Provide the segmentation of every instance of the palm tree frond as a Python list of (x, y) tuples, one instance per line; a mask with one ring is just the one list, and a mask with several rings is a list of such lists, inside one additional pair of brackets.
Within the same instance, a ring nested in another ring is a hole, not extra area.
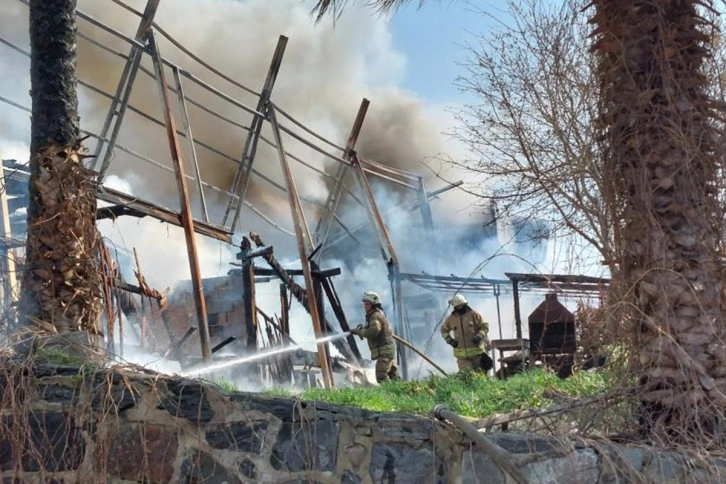
[[(316, 16), (316, 22), (318, 22), (328, 14), (332, 14), (334, 18), (339, 17), (347, 3), (354, 0), (317, 0), (317, 1), (311, 12)], [(366, 4), (382, 14), (397, 9), (411, 0), (365, 0)], [(424, 4), (426, 0), (418, 0), (419, 6)]]

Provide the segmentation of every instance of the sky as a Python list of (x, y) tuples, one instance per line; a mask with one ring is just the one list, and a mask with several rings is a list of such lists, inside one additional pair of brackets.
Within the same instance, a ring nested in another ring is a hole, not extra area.
[[(444, 0), (439, 2), (430, 2), (419, 8), (418, 2), (411, 2), (390, 16), (389, 23), (393, 38), (393, 45), (404, 55), (406, 64), (401, 86), (415, 93), (429, 103), (438, 104), (460, 104), (468, 99), (455, 85), (455, 78), (466, 73), (461, 64), (466, 62), (471, 52), (465, 46), (476, 42), (475, 36), (484, 32), (495, 24), (494, 20), (480, 12), (482, 1), (458, 1)], [(498, 18), (502, 17), (503, 1), (487, 2), (487, 13)]]

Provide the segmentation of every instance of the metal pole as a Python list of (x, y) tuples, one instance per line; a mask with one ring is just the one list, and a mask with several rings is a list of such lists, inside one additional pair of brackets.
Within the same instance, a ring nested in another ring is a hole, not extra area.
[(183, 89), (182, 82), (178, 67), (175, 64), (172, 69), (173, 74), (177, 87), (177, 94), (182, 110), (185, 136), (189, 144), (190, 151), (192, 158), (192, 162), (196, 177), (200, 199), (201, 206), (205, 222), (209, 223), (209, 217), (201, 177), (191, 124), (189, 118), (186, 100)]
[[(311, 243), (311, 240), (291, 170), (287, 160), (279, 127), (277, 121), (274, 107), (270, 106), (269, 111), (269, 117), (278, 150), (278, 155), (287, 186), (288, 196), (291, 207), (295, 232), (309, 300), (309, 308), (317, 340), (322, 337), (321, 317), (318, 310), (314, 285), (306, 248), (306, 240)], [(317, 342), (317, 348), (319, 361), (323, 376), (323, 383), (326, 388), (331, 388), (333, 384), (332, 374), (329, 366), (324, 344)]]
[[(234, 176), (230, 192), (238, 195), (234, 209), (234, 215), (231, 226), (231, 232), (235, 231), (248, 187), (257, 146), (264, 120), (262, 116), (256, 114), (253, 119), (246, 139), (241, 158), (241, 162)], [(281, 35), (278, 40), (256, 109), (257, 112), (265, 114), (269, 103), (272, 90), (279, 72), (288, 40), (286, 36)], [(235, 198), (231, 197), (223, 218), (222, 224), (225, 225), (235, 202)]]
[[(103, 180), (104, 175), (110, 163), (111, 154), (120, 129), (133, 85), (139, 68), (142, 55), (142, 50), (136, 45), (132, 45), (127, 61), (120, 77), (119, 82), (104, 123), (94, 155), (96, 160), (96, 167), (99, 172), (99, 182)], [(161, 0), (148, 0), (147, 4), (135, 36), (136, 42), (144, 42), (153, 23), (154, 18)], [(115, 115), (116, 120), (103, 160), (100, 156), (104, 146), (104, 141)]]
[(427, 194), (423, 177), (419, 177), (417, 192), (418, 202), (427, 239), (431, 257), (434, 265), (433, 269), (435, 274), (439, 274), (440, 272), (437, 254), (435, 249), (437, 246), (435, 236), (433, 217)]
[(168, 139), (170, 145), (172, 161), (175, 169), (181, 208), (180, 214), (184, 230), (189, 260), (191, 276), (201, 344), (203, 360), (208, 363), (211, 359), (210, 338), (207, 318), (206, 305), (201, 278), (201, 273), (197, 251), (194, 228), (194, 221), (192, 216), (187, 185), (181, 156), (181, 152), (168, 91), (168, 86), (160, 52), (152, 30), (148, 35), (157, 82), (160, 97), (162, 101)]
[[(391, 239), (376, 202), (371, 188), (357, 155), (353, 153), (351, 157), (351, 163), (359, 183), (367, 199), (366, 210), (371, 226), (377, 228), (376, 232), (382, 255), (388, 266), (390, 280), (392, 288), (395, 315), (396, 333), (406, 336), (403, 321), (402, 287), (399, 275), (399, 261)], [(399, 344), (398, 349), (403, 377), (407, 378), (406, 348)]]
[[(318, 243), (321, 247), (319, 254), (323, 252), (337, 207), (341, 198), (344, 186), (344, 179), (347, 172), (348, 166), (343, 164), (339, 164), (335, 179), (335, 184), (329, 195), (324, 213), (315, 232)], [(347, 142), (344, 154), (342, 159), (350, 160), (355, 148), (370, 102), (368, 99), (364, 98), (361, 103)]]

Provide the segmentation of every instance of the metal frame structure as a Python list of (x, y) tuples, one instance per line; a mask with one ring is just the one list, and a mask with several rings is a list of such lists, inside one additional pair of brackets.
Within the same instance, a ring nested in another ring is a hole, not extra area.
[[(118, 31), (82, 11), (77, 11), (78, 19), (129, 46), (127, 55), (80, 29), (78, 36), (111, 56), (124, 59), (124, 66), (114, 93), (108, 93), (84, 79), (78, 79), (80, 87), (111, 102), (99, 134), (84, 129), (83, 134), (97, 141), (93, 150), (99, 185), (98, 198), (124, 207), (137, 215), (144, 214), (183, 228), (187, 245), (203, 358), (208, 361), (212, 353), (195, 239), (196, 233), (230, 243), (239, 223), (242, 205), (246, 206), (272, 226), (296, 238), (307, 292), (316, 301), (315, 285), (310, 261), (341, 240), (327, 240), (334, 221), (348, 234), (352, 232), (335, 213), (342, 197), (349, 197), (364, 207), (380, 245), (382, 257), (388, 268), (394, 302), (396, 332), (406, 337), (403, 321), (401, 274), (398, 257), (370, 186), (369, 175), (413, 191), (418, 199), (408, 210), (419, 209), (428, 235), (432, 234), (433, 222), (428, 202), (437, 192), (427, 193), (422, 177), (359, 157), (355, 148), (369, 104), (364, 98), (344, 148), (307, 127), (272, 101), (272, 91), (280, 69), (288, 38), (280, 35), (261, 93), (249, 88), (205, 62), (164, 31), (154, 20), (162, 0), (148, 0), (143, 13), (118, 0), (104, 0), (113, 3), (139, 18), (138, 28), (133, 38)], [(102, 185), (103, 180), (114, 165), (114, 155), (118, 152), (175, 175), (180, 203), (178, 211), (165, 208), (151, 201), (139, 199)], [(165, 128), (169, 144), (171, 165), (151, 158), (118, 141), (128, 111), (144, 120)], [(190, 105), (245, 133), (241, 157), (233, 156), (215, 147), (212, 141), (195, 138), (188, 109)], [(295, 232), (286, 230), (246, 200), (250, 180), (253, 176), (287, 194)], [(157, 35), (163, 38), (208, 73), (257, 100), (255, 108), (245, 105), (238, 94), (230, 94), (162, 56), (159, 50)], [(290, 166), (292, 160), (334, 182), (325, 206), (299, 196)], [(201, 175), (199, 155), (202, 149), (236, 166), (231, 186), (220, 187), (204, 181)], [(163, 119), (159, 119), (131, 103), (134, 86), (143, 75), (156, 82)], [(284, 183), (276, 182), (254, 168), (254, 159), (260, 141), (277, 150)], [(249, 125), (229, 118), (186, 93), (183, 81), (252, 118)], [(338, 165), (335, 177), (284, 148), (284, 136), (312, 150), (323, 159)], [(206, 196), (210, 191), (227, 198), (227, 207), (220, 223), (214, 223), (208, 211)], [(322, 217), (314, 234), (309, 228), (303, 204), (322, 210)], [(198, 193), (202, 219), (194, 219), (192, 194), (187, 185), (188, 181), (194, 183)], [(310, 313), (317, 337), (323, 334), (318, 306), (312, 303)], [(0, 45), (29, 58), (30, 52), (0, 35)], [(30, 113), (23, 103), (0, 95), (0, 101)], [(344, 182), (350, 170), (362, 198)], [(187, 145), (187, 154), (192, 168), (187, 175), (183, 161), (183, 145)], [(181, 113), (182, 127), (177, 129), (172, 99)], [(399, 350), (403, 372), (406, 377), (406, 351), (402, 346)], [(262, 135), (262, 127), (267, 122), (272, 129), (273, 140)], [(144, 68), (144, 56), (151, 58), (153, 69)], [(325, 358), (325, 348), (320, 344), (317, 351), (321, 360)], [(326, 387), (333, 379), (324, 375)], [(166, 70), (171, 70), (170, 84)], [(16, 0), (27, 5), (29, 0)]]

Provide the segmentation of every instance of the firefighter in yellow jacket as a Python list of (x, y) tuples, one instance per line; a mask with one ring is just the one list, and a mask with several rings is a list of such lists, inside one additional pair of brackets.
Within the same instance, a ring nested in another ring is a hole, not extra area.
[(367, 340), (371, 355), (371, 359), (376, 361), (375, 372), (378, 383), (385, 381), (398, 379), (397, 372), (395, 348), (392, 326), (383, 312), (380, 297), (377, 293), (369, 291), (364, 293), (362, 300), (364, 306), (366, 322), (365, 326), (361, 324), (350, 332)]
[(478, 312), (469, 307), (467, 300), (463, 295), (457, 294), (448, 302), (453, 308), (453, 312), (447, 317), (441, 328), (441, 335), (448, 344), (453, 347), (459, 370), (470, 370), (487, 372), (492, 366), (492, 361), (486, 352), (489, 345), (488, 331), (489, 325)]

